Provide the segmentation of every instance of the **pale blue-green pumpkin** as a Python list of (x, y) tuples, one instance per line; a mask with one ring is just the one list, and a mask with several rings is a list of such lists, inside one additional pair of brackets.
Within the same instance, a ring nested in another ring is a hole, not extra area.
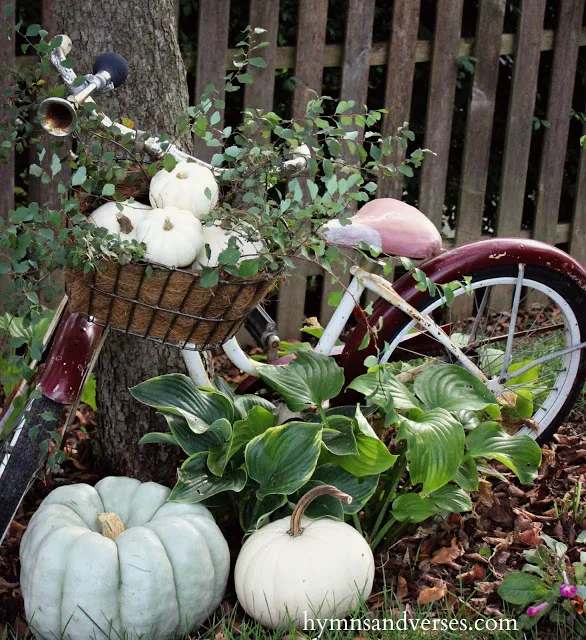
[[(224, 594), (229, 571), (229, 552), (227, 543), (209, 511), (204, 506), (165, 502), (171, 490), (159, 484), (122, 477), (107, 477), (92, 487), (86, 484), (71, 485), (58, 488), (49, 494), (31, 520), (21, 542), (21, 583), (27, 619), (38, 639), (64, 638), (79, 640), (125, 637), (130, 640), (142, 636), (166, 640), (195, 629), (217, 608)], [(125, 530), (118, 531), (121, 522)]]

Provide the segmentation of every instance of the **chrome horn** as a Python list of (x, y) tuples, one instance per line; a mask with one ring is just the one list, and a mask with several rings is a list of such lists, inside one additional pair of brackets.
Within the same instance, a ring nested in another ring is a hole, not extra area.
[[(113, 52), (108, 52), (98, 56), (94, 63), (93, 72), (85, 77), (85, 82), (80, 88), (74, 89), (70, 88), (73, 94), (67, 99), (52, 97), (43, 101), (38, 108), (38, 118), (43, 129), (53, 136), (61, 137), (66, 136), (73, 132), (76, 127), (77, 121), (76, 108), (87, 101), (91, 101), (91, 97), (94, 92), (111, 90), (119, 86), (125, 81), (128, 74), (128, 66), (123, 57)], [(70, 86), (76, 75), (72, 76), (71, 82), (66, 79), (66, 83)], [(59, 69), (59, 61), (55, 62)], [(62, 69), (62, 75), (67, 71)]]
[(38, 117), (42, 128), (50, 134), (59, 137), (67, 136), (75, 130), (77, 122), (76, 110), (74, 104), (68, 100), (56, 97), (51, 97), (43, 101), (38, 108)]

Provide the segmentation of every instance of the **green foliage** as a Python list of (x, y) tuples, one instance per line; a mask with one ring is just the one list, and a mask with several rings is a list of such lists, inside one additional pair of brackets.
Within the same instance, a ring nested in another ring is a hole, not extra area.
[[(478, 489), (479, 474), (485, 472), (487, 461), (496, 460), (507, 465), (524, 484), (534, 479), (541, 461), (541, 450), (530, 436), (509, 436), (497, 422), (485, 422), (485, 411), (495, 406), (496, 399), (481, 382), (461, 367), (449, 364), (433, 365), (423, 368), (408, 385), (396, 377), (397, 364), (373, 364), (366, 373), (352, 381), (349, 387), (360, 392), (378, 407), (386, 417), (385, 424), (394, 423), (397, 430), (390, 447), (397, 455), (393, 468), (383, 476), (385, 483), (375, 507), (370, 503), (366, 508), (366, 519), (374, 549), (397, 523), (420, 522), (432, 516), (469, 510), (473, 507), (468, 493)], [(406, 468), (408, 475), (404, 478), (395, 472)]]
[(186, 376), (171, 374), (154, 378), (135, 386), (130, 392), (136, 399), (159, 410), (167, 420), (170, 433), (148, 433), (141, 440), (141, 444), (158, 443), (179, 445), (189, 456), (178, 472), (178, 481), (169, 499), (181, 502), (207, 502), (217, 494), (230, 493), (242, 527), (246, 531), (262, 525), (275, 512), (282, 511), (317, 483), (333, 484), (354, 497), (351, 505), (341, 507), (338, 501), (328, 500), (317, 501), (310, 512), (311, 517), (333, 516), (343, 518), (345, 514), (354, 514), (363, 507), (375, 491), (380, 474), (392, 468), (396, 459), (370, 426), (358, 407), (324, 410), (321, 403), (339, 394), (343, 383), (342, 369), (331, 358), (308, 352), (301, 352), (295, 362), (285, 367), (265, 365), (261, 371), (264, 381), (282, 396), (293, 411), (304, 411), (299, 420), (278, 424), (274, 405), (256, 396), (234, 396), (224, 383), (217, 383), (215, 389), (199, 388)]
[(586, 633), (586, 621), (579, 607), (574, 607), (573, 598), (586, 600), (586, 553), (581, 551), (579, 561), (571, 563), (567, 555), (567, 545), (543, 533), (539, 535), (543, 542), (533, 549), (523, 551), (525, 563), (520, 571), (507, 574), (498, 588), (498, 594), (504, 601), (523, 608), (531, 605), (518, 619), (520, 629), (531, 629), (543, 618), (547, 617), (550, 621), (567, 628), (573, 628), (582, 638)]

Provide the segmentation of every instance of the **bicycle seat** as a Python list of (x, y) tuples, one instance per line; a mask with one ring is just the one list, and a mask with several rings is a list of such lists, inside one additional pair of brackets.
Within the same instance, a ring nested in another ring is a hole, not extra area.
[(424, 214), (414, 207), (395, 199), (387, 198), (380, 198), (367, 203), (355, 215), (350, 218), (351, 224), (342, 225), (336, 220), (329, 221), (322, 231), (322, 235), (327, 243), (343, 247), (358, 247), (362, 241), (377, 248), (385, 254), (394, 255), (416, 259), (427, 259), (440, 254), (442, 244), (441, 235), (433, 224)]

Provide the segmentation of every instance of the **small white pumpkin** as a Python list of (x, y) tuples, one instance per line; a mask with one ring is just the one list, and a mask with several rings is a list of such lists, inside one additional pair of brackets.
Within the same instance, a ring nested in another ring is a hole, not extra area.
[(245, 543), (238, 557), (235, 569), (235, 584), (238, 600), (246, 613), (265, 626), (274, 629), (292, 624), (300, 631), (310, 619), (342, 618), (354, 609), (360, 600), (370, 595), (374, 577), (374, 557), (365, 539), (352, 527), (342, 522), (329, 519), (307, 520), (302, 517), (307, 506), (319, 495), (330, 495), (349, 503), (352, 497), (329, 485), (321, 485), (309, 491), (301, 498), (291, 517), (272, 522), (251, 535)]
[(190, 265), (195, 259), (202, 247), (202, 223), (188, 211), (169, 206), (162, 209), (153, 209), (137, 226), (135, 232), (136, 241), (146, 244), (145, 260), (161, 264), (170, 267), (184, 267)]
[(119, 235), (124, 240), (131, 240), (135, 238), (135, 231), (138, 224), (145, 216), (147, 211), (151, 211), (151, 207), (136, 201), (131, 202), (125, 201), (118, 204), (122, 205), (122, 210), (119, 209), (116, 202), (108, 202), (94, 210), (87, 219), (98, 227), (105, 228), (110, 234)]
[(122, 477), (108, 477), (97, 483), (95, 488), (85, 484), (63, 486), (51, 492), (31, 519), (21, 543), (21, 583), (27, 619), (38, 639), (66, 638), (72, 640), (145, 637), (169, 640), (199, 626), (218, 606), (224, 593), (229, 571), (229, 551), (227, 543), (208, 510), (204, 506), (166, 502), (171, 490), (159, 484)]
[[(202, 237), (203, 245), (196, 259), (200, 265), (206, 267), (214, 267), (218, 265), (219, 254), (227, 248), (231, 237), (235, 237), (241, 254), (241, 258), (238, 262), (256, 257), (265, 249), (264, 243), (260, 239), (253, 242), (248, 239), (248, 234), (239, 234), (235, 231), (228, 231), (221, 228), (220, 223), (217, 223), (212, 226), (204, 226), (202, 229)], [(210, 248), (210, 256), (208, 257), (206, 249), (206, 243)], [(253, 233), (252, 227), (250, 228), (251, 236)]]
[[(212, 171), (205, 167), (196, 163), (184, 162), (179, 162), (172, 171), (160, 170), (152, 179), (150, 185), (149, 198), (153, 208), (162, 208), (171, 206), (190, 211), (198, 218), (209, 213), (216, 206), (218, 199), (218, 186)], [(211, 199), (205, 195), (206, 188), (210, 191)]]

